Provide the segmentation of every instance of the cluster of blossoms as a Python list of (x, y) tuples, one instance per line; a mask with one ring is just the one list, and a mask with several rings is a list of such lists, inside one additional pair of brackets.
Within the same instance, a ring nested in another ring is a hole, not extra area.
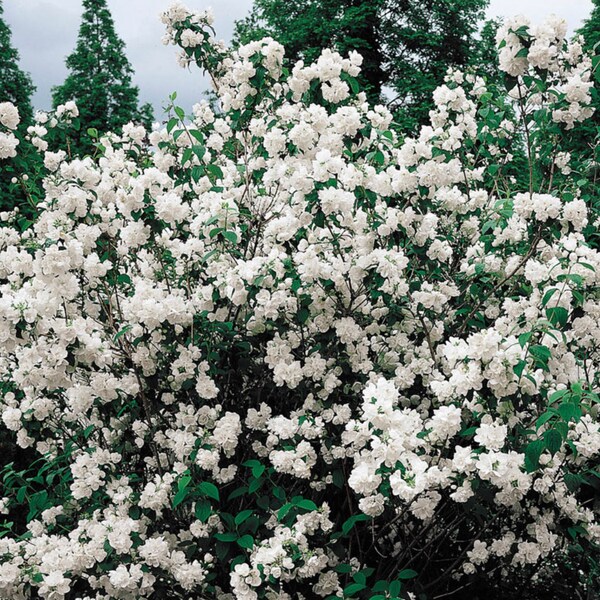
[(54, 171), (53, 165), (58, 165), (59, 162), (67, 157), (67, 152), (62, 149), (55, 153), (47, 152), (49, 145), (46, 139), (49, 130), (58, 127), (65, 128), (72, 124), (73, 120), (79, 116), (79, 111), (74, 101), (70, 101), (57, 107), (53, 114), (43, 111), (37, 111), (34, 116), (34, 124), (27, 128), (27, 135), (28, 139), (39, 152), (44, 153), (45, 165), (50, 171)]
[[(600, 542), (600, 523), (592, 505), (600, 451), (597, 390), (600, 382), (600, 253), (593, 242), (599, 220), (569, 177), (559, 133), (589, 113), (587, 96), (569, 95), (575, 73), (588, 82), (587, 59), (565, 42), (561, 24), (551, 21), (537, 31), (505, 29), (502, 66), (516, 81), (507, 98), (498, 99), (479, 78), (452, 72), (435, 94), (431, 122), (415, 137), (400, 141), (387, 108), (369, 105), (356, 80), (362, 59), (327, 51), (312, 65), (285, 66), (282, 46), (268, 38), (230, 53), (210, 36), (211, 17), (176, 4), (164, 16), (168, 42), (182, 46), (186, 63), (196, 62), (211, 73), (222, 110), (199, 102), (188, 122), (178, 107), (166, 125), (149, 133), (134, 124), (101, 139), (101, 156), (70, 160), (64, 151), (44, 151), (46, 195), (34, 224), (23, 232), (7, 219), (0, 231), (0, 410), (3, 423), (30, 463), (4, 467), (0, 511), (7, 524), (0, 539), (0, 597), (88, 600), (211, 597), (227, 600), (392, 597), (446, 593), (489, 571), (534, 574), (573, 542), (590, 548)], [(529, 151), (554, 157), (522, 190), (507, 175), (516, 136), (542, 119), (556, 133)], [(555, 111), (558, 88), (580, 109), (571, 122)], [(523, 81), (528, 67), (547, 71), (544, 91)], [(76, 117), (76, 106), (67, 106), (48, 120)], [(9, 107), (0, 111), (2, 126), (15, 122)], [(531, 60), (516, 46), (526, 38)], [(516, 92), (515, 118), (506, 115)], [(542, 64), (545, 46), (551, 47), (547, 67)]]
[[(539, 25), (530, 27), (530, 20), (522, 15), (508, 20), (498, 29), (497, 38), (500, 47), (499, 60), (501, 70), (513, 77), (516, 88), (510, 92), (513, 97), (522, 99), (529, 92), (528, 101), (532, 104), (540, 104), (540, 99), (535, 77), (527, 81), (526, 76), (534, 70), (544, 71), (561, 79), (556, 89), (556, 100), (550, 107), (554, 121), (564, 123), (567, 129), (572, 129), (575, 124), (591, 117), (594, 109), (590, 107), (592, 82), (592, 58), (584, 54), (582, 38), (576, 39), (566, 45), (567, 23), (558, 17), (551, 17)], [(527, 89), (518, 89), (519, 85)]]
[(4, 102), (0, 104), (0, 160), (5, 159), (12, 158), (17, 155), (17, 148), (19, 141), (12, 132), (17, 128), (20, 121), (18, 110), (14, 105), (8, 102)]

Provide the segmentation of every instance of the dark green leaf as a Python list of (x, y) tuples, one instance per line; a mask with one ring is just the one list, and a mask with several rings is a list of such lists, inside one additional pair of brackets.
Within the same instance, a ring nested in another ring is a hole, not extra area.
[(404, 569), (398, 574), (398, 578), (402, 580), (412, 579), (413, 578), (417, 576), (418, 574), (417, 572), (411, 569)]
[(219, 492), (216, 486), (209, 482), (201, 482), (198, 488), (200, 492), (204, 495), (214, 499), (218, 501), (219, 499)]
[(560, 448), (562, 444), (562, 437), (560, 433), (555, 429), (550, 429), (544, 432), (543, 438), (546, 448), (552, 455), (556, 454)]

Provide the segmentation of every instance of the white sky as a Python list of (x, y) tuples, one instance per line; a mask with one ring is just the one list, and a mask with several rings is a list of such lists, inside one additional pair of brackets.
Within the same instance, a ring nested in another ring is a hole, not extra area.
[[(118, 33), (126, 43), (127, 55), (135, 71), (134, 81), (140, 88), (140, 100), (153, 103), (157, 119), (162, 117), (161, 109), (171, 91), (178, 91), (178, 103), (187, 110), (201, 98), (208, 85), (197, 69), (190, 71), (179, 68), (175, 61), (175, 48), (162, 46), (161, 40), (164, 30), (158, 15), (171, 4), (171, 0), (108, 0)], [(81, 7), (81, 0), (4, 0), (5, 18), (13, 30), (13, 43), (20, 52), (22, 68), (30, 72), (38, 89), (33, 99), (36, 108), (50, 109), (50, 89), (64, 80), (66, 73), (64, 59), (74, 48), (78, 32)], [(592, 0), (491, 0), (488, 16), (510, 16), (521, 13), (527, 15), (535, 22), (553, 13), (566, 18), (572, 30), (578, 27), (591, 11)], [(220, 38), (227, 40), (231, 37), (235, 20), (244, 17), (251, 8), (253, 0), (187, 0), (188, 6), (198, 8), (212, 5), (215, 16), (215, 27)]]

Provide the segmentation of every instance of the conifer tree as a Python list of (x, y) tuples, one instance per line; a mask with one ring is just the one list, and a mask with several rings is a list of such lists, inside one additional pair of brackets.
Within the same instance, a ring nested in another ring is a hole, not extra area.
[[(21, 121), (16, 133), (20, 143), (18, 156), (13, 159), (4, 160), (0, 166), (0, 211), (10, 210), (17, 206), (22, 206), (28, 194), (24, 186), (23, 175), (29, 175), (28, 171), (34, 166), (30, 163), (37, 161), (36, 153), (25, 138), (27, 126), (31, 124), (33, 115), (31, 97), (35, 89), (30, 75), (22, 70), (19, 65), (19, 52), (12, 46), (11, 31), (3, 17), (4, 11), (0, 0), (0, 102), (12, 102), (18, 109)], [(28, 158), (29, 162), (22, 159), (25, 154)], [(14, 178), (17, 183), (12, 183)]]
[(72, 152), (78, 154), (87, 153), (93, 150), (92, 141), (86, 133), (90, 127), (100, 132), (117, 131), (125, 124), (131, 121), (143, 123), (148, 126), (152, 119), (152, 108), (147, 104), (138, 108), (138, 88), (132, 84), (133, 70), (125, 54), (125, 44), (117, 35), (112, 17), (105, 0), (83, 0), (83, 13), (76, 48), (65, 60), (70, 73), (63, 84), (53, 89), (53, 103), (54, 107), (73, 99), (79, 107), (81, 128), (75, 139), (70, 140)]
[(10, 29), (3, 18), (3, 9), (2, 0), (0, 0), (0, 102), (11, 102), (17, 106), (23, 126), (30, 124), (33, 112), (30, 98), (36, 89), (29, 74), (25, 73), (19, 66), (19, 53), (12, 45)]

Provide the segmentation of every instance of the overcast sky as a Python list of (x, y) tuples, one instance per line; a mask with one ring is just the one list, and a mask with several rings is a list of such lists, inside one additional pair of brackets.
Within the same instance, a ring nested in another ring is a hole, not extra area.
[[(201, 98), (208, 85), (197, 69), (189, 71), (179, 68), (175, 61), (175, 48), (161, 45), (164, 27), (159, 20), (159, 14), (170, 5), (171, 0), (108, 0), (118, 33), (126, 43), (127, 55), (135, 71), (134, 81), (140, 87), (140, 99), (154, 104), (156, 117), (160, 119), (166, 98), (173, 91), (178, 91), (178, 104), (188, 109)], [(20, 52), (22, 67), (31, 73), (38, 90), (33, 98), (36, 108), (50, 109), (50, 89), (64, 80), (66, 73), (64, 58), (75, 46), (81, 13), (81, 0), (4, 0), (5, 18), (13, 32), (13, 43)], [(521, 13), (527, 14), (533, 21), (542, 20), (544, 16), (554, 13), (568, 20), (571, 30), (578, 27), (591, 11), (592, 0), (491, 0), (488, 16), (510, 16)], [(232, 34), (235, 20), (247, 15), (253, 0), (202, 0), (187, 0), (188, 7), (202, 8), (212, 5), (215, 16), (215, 27), (220, 38), (229, 40)]]

